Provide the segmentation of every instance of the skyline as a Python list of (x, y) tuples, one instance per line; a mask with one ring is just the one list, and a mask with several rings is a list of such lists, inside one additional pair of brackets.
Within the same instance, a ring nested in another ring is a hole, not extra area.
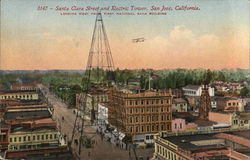
[[(139, 69), (144, 68), (163, 69), (184, 68), (191, 69), (200, 68), (217, 70), (226, 68), (231, 69), (240, 68), (247, 69), (249, 65), (249, 13), (248, 8), (249, 2), (245, 0), (241, 0), (236, 2), (232, 0), (212, 1), (178, 0), (172, 1), (160, 0), (152, 1), (148, 0), (140, 1), (136, 1), (130, 0), (124, 1), (118, 0), (116, 6), (144, 6), (148, 7), (155, 6), (167, 6), (174, 7), (178, 5), (198, 6), (200, 11), (177, 11), (167, 12), (167, 15), (159, 16), (121, 16), (115, 15), (109, 16), (103, 15), (103, 18), (116, 68), (125, 69)], [(28, 0), (18, 1), (6, 1), (2, 0), (1, 5), (1, 69), (6, 70), (31, 70), (76, 69), (85, 70), (90, 47), (91, 37), (94, 27), (95, 16), (64, 16), (60, 15), (58, 11), (37, 11), (37, 6), (42, 5), (68, 7), (75, 5), (78, 6), (110, 6), (114, 5), (113, 0), (98, 1), (100, 0), (92, 1), (35, 1)], [(132, 38), (143, 37), (147, 40), (142, 43), (133, 43)], [(94, 2), (101, 2), (101, 5)]]

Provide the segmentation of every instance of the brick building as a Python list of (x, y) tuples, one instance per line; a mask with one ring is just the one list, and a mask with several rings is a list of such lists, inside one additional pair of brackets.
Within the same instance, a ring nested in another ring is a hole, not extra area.
[(128, 90), (121, 90), (111, 89), (109, 95), (109, 106), (108, 110), (109, 110), (108, 118), (109, 123), (129, 135), (139, 135), (152, 134), (157, 133), (161, 131), (171, 131), (172, 109), (171, 110), (172, 102), (172, 97), (171, 92), (161, 91), (162, 92), (154, 91), (149, 91), (134, 93)]

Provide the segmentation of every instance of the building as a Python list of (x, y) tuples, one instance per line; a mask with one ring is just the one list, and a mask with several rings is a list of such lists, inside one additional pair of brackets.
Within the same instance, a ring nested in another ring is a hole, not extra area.
[(140, 86), (141, 78), (130, 78), (127, 80), (127, 84), (129, 88), (134, 89), (135, 88), (140, 89)]
[(217, 97), (217, 111), (226, 111), (230, 112), (231, 110), (231, 112), (240, 111), (240, 107), (238, 98), (232, 97)]
[(247, 113), (233, 112), (210, 112), (209, 115), (209, 120), (215, 122), (219, 123), (223, 123), (231, 125), (232, 128), (250, 128), (250, 113), (245, 112)]
[(216, 98), (218, 97), (213, 96), (215, 97), (211, 97), (211, 108), (212, 110), (216, 110), (217, 108), (217, 99)]
[(1, 91), (0, 94), (0, 100), (10, 99), (14, 99), (29, 100), (38, 100), (39, 98), (39, 96), (37, 92), (31, 91), (24, 91), (18, 90), (20, 91), (12, 90), (14, 91), (10, 90), (8, 91)]
[(197, 124), (191, 122), (187, 122), (185, 119), (179, 118), (173, 118), (172, 121), (172, 132), (179, 132), (184, 131), (197, 130), (198, 126)]
[(157, 133), (161, 131), (171, 131), (172, 109), (171, 110), (172, 104), (172, 97), (171, 92), (150, 91), (140, 92), (134, 93), (129, 90), (123, 90), (111, 89), (109, 95), (109, 99), (108, 112), (109, 110), (108, 119), (109, 123), (117, 128), (123, 132), (127, 135), (132, 135), (135, 140), (137, 136), (141, 138), (141, 135), (152, 134), (150, 135)]
[(9, 143), (7, 152), (5, 158), (12, 158), (18, 155), (19, 157), (17, 158), (26, 158), (30, 156), (30, 155), (34, 156), (34, 154), (39, 154), (43, 153), (44, 154), (49, 153), (54, 154), (59, 151), (62, 153), (67, 153), (67, 143), (65, 139), (63, 137), (57, 130), (55, 121), (54, 121), (50, 118), (43, 118), (43, 119), (24, 121), (20, 123), (13, 125), (12, 126), (9, 135)]
[(15, 90), (30, 91), (36, 91), (38, 88), (33, 84), (15, 84), (11, 85), (11, 90)]
[(182, 135), (159, 135), (155, 137), (155, 149), (154, 156), (156, 160), (207, 160), (218, 159), (245, 160), (249, 160), (250, 157), (249, 152), (250, 142), (249, 131), (239, 131), (241, 132), (219, 133), (209, 133), (211, 134), (205, 133), (195, 135), (190, 134)]
[[(182, 89), (184, 93), (185, 96), (201, 96), (202, 90), (202, 85), (188, 85), (182, 88)], [(214, 88), (213, 88), (209, 86), (208, 89), (208, 91), (210, 96), (214, 96)]]
[(7, 125), (1, 122), (0, 125), (0, 151), (3, 152), (7, 150), (8, 148), (9, 143), (8, 138), (9, 133), (10, 129), (10, 126)]
[(188, 110), (188, 105), (186, 100), (182, 98), (174, 98), (172, 104), (172, 112), (187, 112)]
[(184, 97), (184, 93), (182, 89), (172, 89), (172, 94), (174, 98), (183, 98)]
[(17, 151), (29, 150), (33, 150), (40, 149), (44, 147), (51, 147), (49, 146), (55, 147), (59, 146), (58, 141), (59, 134), (56, 128), (56, 123), (50, 118), (44, 118), (46, 119), (42, 119), (31, 121), (26, 121), (12, 127), (10, 132), (9, 135), (9, 145), (8, 150), (10, 151), (14, 151), (19, 150)]
[(100, 125), (107, 124), (108, 124), (108, 110), (107, 103), (99, 103), (98, 105), (98, 109), (97, 120)]
[[(107, 103), (108, 101), (108, 94), (106, 89), (93, 89), (89, 91), (87, 95), (85, 94), (87, 93), (81, 93), (76, 95), (76, 109), (80, 110), (84, 110), (84, 114), (83, 112), (80, 112), (80, 114), (82, 117), (85, 116), (85, 118), (89, 119), (91, 116), (91, 111), (93, 108), (95, 112), (97, 115), (98, 109), (98, 104), (101, 103)], [(86, 105), (86, 106), (84, 109), (83, 107)], [(85, 101), (87, 102), (84, 102)]]

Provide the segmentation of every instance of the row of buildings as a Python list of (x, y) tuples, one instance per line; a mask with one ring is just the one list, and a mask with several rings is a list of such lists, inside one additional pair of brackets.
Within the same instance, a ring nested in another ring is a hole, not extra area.
[(58, 130), (56, 121), (52, 118), (52, 111), (44, 100), (36, 86), (32, 84), (20, 84), (16, 85), (12, 85), (11, 90), (4, 90), (0, 91), (0, 106), (1, 110), (0, 125), (0, 144), (1, 156), (8, 159), (65, 159), (71, 159), (71, 155), (68, 149), (66, 140), (64, 138)]
[(219, 160), (250, 160), (250, 130), (244, 131), (231, 131), (224, 129), (224, 133), (215, 131), (213, 132), (188, 132), (181, 134), (160, 134), (155, 137), (155, 146), (154, 159), (159, 160)]

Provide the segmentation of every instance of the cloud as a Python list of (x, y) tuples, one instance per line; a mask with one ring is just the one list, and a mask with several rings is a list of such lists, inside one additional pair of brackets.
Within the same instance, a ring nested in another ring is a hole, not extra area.
[[(188, 28), (182, 25), (180, 26), (176, 26), (167, 34), (162, 36), (158, 36), (147, 40), (143, 43), (138, 43), (137, 45), (131, 44), (126, 45), (126, 64), (124, 59), (118, 60), (119, 64), (125, 67), (126, 66), (135, 66), (138, 68), (179, 68), (208, 68), (212, 69), (235, 68), (247, 68), (248, 63), (246, 59), (249, 49), (249, 45), (247, 45), (247, 41), (249, 44), (249, 38), (243, 38), (244, 34), (236, 32), (232, 35), (230, 35), (226, 32), (221, 35), (209, 34), (198, 35)], [(246, 33), (245, 30), (241, 32)], [(241, 52), (239, 57), (239, 52)], [(123, 51), (122, 54), (125, 54)]]
[[(119, 36), (113, 36), (109, 37), (110, 43), (115, 65), (115, 67), (124, 68), (153, 68), (157, 69), (168, 68), (208, 68), (212, 69), (233, 68), (247, 68), (248, 66), (249, 42), (248, 31), (247, 27), (241, 27), (241, 30), (226, 31), (220, 34), (203, 34), (199, 35), (195, 32), (183, 25), (179, 25), (172, 28), (169, 32), (164, 35), (160, 35), (150, 38), (146, 38), (146, 42), (136, 43), (132, 43), (130, 39), (123, 38), (122, 40)], [(17, 38), (4, 41), (1, 51), (4, 54), (1, 57), (4, 69), (52, 69), (56, 68), (73, 69), (84, 69), (86, 65), (90, 46), (90, 40), (82, 38), (80, 34), (75, 36), (62, 34), (62, 35), (49, 32), (45, 32), (41, 33), (31, 34), (21, 40)]]

